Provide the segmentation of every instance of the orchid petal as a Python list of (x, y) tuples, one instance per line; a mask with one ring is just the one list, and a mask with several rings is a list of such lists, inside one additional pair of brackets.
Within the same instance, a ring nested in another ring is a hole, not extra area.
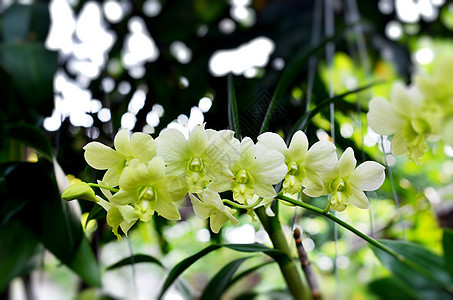
[(304, 132), (299, 130), (294, 134), (292, 138), (288, 149), (290, 155), (292, 159), (298, 161), (303, 160), (307, 152), (308, 146), (308, 140)]
[(138, 159), (134, 159), (130, 161), (128, 166), (124, 168), (122, 173), (119, 179), (119, 185), (121, 189), (126, 189), (131, 190), (148, 184), (149, 180), (148, 181), (149, 175), (148, 170), (145, 164)]
[(125, 159), (124, 155), (98, 142), (91, 142), (82, 148), (85, 150), (84, 155), (85, 159), (89, 165), (95, 169), (102, 170), (108, 169), (113, 167), (120, 163), (121, 161)]
[(382, 135), (390, 135), (395, 133), (404, 125), (405, 119), (402, 115), (395, 111), (390, 103), (386, 99), (378, 97), (371, 100), (369, 104), (369, 111), (367, 115), (368, 122), (373, 131)]
[(339, 167), (339, 172), (341, 177), (346, 177), (350, 175), (354, 170), (357, 162), (354, 156), (354, 152), (352, 148), (348, 147), (340, 158), (338, 163)]
[(130, 143), (131, 153), (134, 158), (138, 158), (145, 164), (152, 160), (156, 156), (157, 150), (156, 143), (153, 138), (149, 135), (144, 133), (133, 133), (130, 139)]
[(366, 161), (357, 167), (351, 175), (349, 179), (351, 182), (362, 190), (367, 191), (372, 191), (378, 189), (383, 183), (385, 179), (384, 167), (378, 163), (371, 161)]
[(189, 160), (189, 157), (187, 141), (183, 134), (177, 129), (170, 128), (161, 132), (159, 136), (156, 140), (157, 150), (157, 154), (162, 157), (167, 164), (171, 164)]
[(127, 129), (121, 129), (116, 135), (114, 139), (114, 145), (116, 150), (121, 153), (127, 156), (131, 153), (130, 143), (130, 139), (129, 130)]

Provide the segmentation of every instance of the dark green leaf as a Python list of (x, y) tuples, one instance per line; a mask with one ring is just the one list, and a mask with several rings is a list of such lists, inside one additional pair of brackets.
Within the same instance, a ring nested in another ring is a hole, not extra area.
[(225, 247), (236, 251), (243, 252), (262, 252), (272, 257), (283, 255), (285, 254), (278, 250), (270, 248), (260, 244), (224, 244), (222, 245), (211, 245), (207, 247), (195, 254), (183, 260), (176, 265), (170, 272), (163, 285), (159, 298), (161, 298), (166, 291), (173, 282), (187, 269), (194, 263), (198, 260), (211, 252), (220, 248)]
[(30, 231), (18, 221), (15, 220), (3, 226), (0, 226), (0, 234), (1, 238), (0, 247), (0, 264), (1, 268), (0, 285), (0, 294), (6, 289), (10, 280), (17, 276), (25, 274), (36, 264), (36, 259), (40, 249), (38, 241)]
[(233, 261), (224, 266), (211, 280), (208, 284), (203, 293), (200, 300), (220, 299), (224, 291), (227, 288), (231, 278), (240, 266), (244, 261), (251, 257), (245, 257)]
[(50, 17), (48, 5), (44, 3), (34, 3), (30, 5), (24, 5), (14, 4), (6, 10), (3, 16), (3, 24), (1, 33), (4, 42), (9, 43), (22, 43), (27, 40), (36, 40), (44, 42), (48, 33), (50, 22)]
[(106, 268), (106, 270), (111, 270), (125, 266), (133, 264), (146, 262), (148, 263), (152, 263), (156, 264), (161, 267), (164, 267), (160, 261), (154, 257), (148, 255), (142, 254), (136, 254), (131, 257), (127, 257), (113, 264)]
[(57, 61), (57, 53), (47, 50), (42, 43), (31, 43), (19, 44), (4, 44), (0, 46), (0, 63), (4, 69), (11, 77), (14, 86), (28, 106), (34, 109), (39, 113), (46, 116), (50, 115), (52, 111), (54, 103), (53, 86), (53, 79), (58, 66)]
[(443, 245), (444, 255), (448, 272), (449, 272), (452, 283), (453, 281), (453, 230), (446, 228), (444, 230), (443, 241)]
[(237, 103), (234, 85), (233, 82), (233, 74), (229, 73), (227, 78), (228, 82), (228, 114), (229, 128), (235, 132), (235, 134), (236, 138), (240, 139), (241, 135), (240, 132), (239, 119), (238, 112)]
[(397, 252), (416, 265), (418, 270), (424, 270), (428, 275), (423, 274), (415, 270), (382, 250), (372, 246), (371, 248), (382, 263), (397, 277), (403, 281), (412, 288), (417, 291), (417, 295), (424, 299), (432, 297), (437, 297), (440, 299), (445, 299), (453, 296), (453, 294), (449, 294), (439, 283), (446, 286), (450, 283), (450, 279), (446, 269), (445, 263), (442, 258), (419, 245), (402, 241), (384, 240), (380, 240), (380, 242)]
[(246, 276), (254, 272), (263, 267), (275, 262), (273, 259), (272, 261), (268, 261), (250, 268), (245, 270), (237, 275), (233, 278), (230, 281), (227, 287), (225, 288), (228, 288), (238, 281), (245, 277)]
[(370, 290), (382, 299), (389, 300), (401, 300), (418, 299), (415, 295), (413, 290), (407, 285), (401, 281), (397, 278), (391, 277), (385, 277), (387, 278), (382, 278), (375, 280), (369, 284)]
[(84, 235), (79, 217), (73, 211), (70, 205), (78, 205), (77, 201), (69, 203), (61, 199), (58, 188), (52, 173), (51, 165), (42, 163), (21, 163), (6, 176), (8, 189), (6, 195), (7, 199), (14, 199), (18, 201), (27, 201), (27, 203), (17, 216), (26, 227), (36, 236), (38, 240), (62, 262), (70, 267), (84, 279), (89, 285), (100, 286), (100, 276), (96, 260)]
[(299, 130), (305, 130), (308, 123), (314, 116), (322, 110), (327, 107), (332, 103), (338, 102), (343, 100), (348, 96), (352, 94), (358, 93), (380, 83), (377, 83), (372, 83), (348, 92), (339, 95), (331, 98), (326, 99), (317, 104), (317, 106), (312, 110), (305, 113), (295, 124), (291, 130), (288, 136), (289, 140), (295, 132)]
[(25, 123), (21, 124), (14, 124), (7, 126), (6, 131), (6, 136), (21, 142), (33, 148), (39, 152), (45, 157), (52, 162), (53, 152), (52, 147), (49, 140), (43, 132), (36, 127)]
[(97, 287), (101, 287), (102, 284), (100, 270), (90, 245), (86, 237), (84, 236), (81, 241), (80, 245), (76, 251), (74, 255), (66, 264), (66, 265), (79, 275), (86, 284)]

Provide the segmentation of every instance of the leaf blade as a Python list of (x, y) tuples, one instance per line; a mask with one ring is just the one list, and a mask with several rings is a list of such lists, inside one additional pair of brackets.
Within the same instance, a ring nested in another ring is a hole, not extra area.
[(156, 264), (161, 267), (165, 268), (163, 264), (156, 258), (152, 256), (143, 254), (135, 254), (135, 255), (124, 258), (111, 265), (106, 268), (106, 271), (114, 270), (115, 269), (132, 264), (141, 263), (151, 263)]

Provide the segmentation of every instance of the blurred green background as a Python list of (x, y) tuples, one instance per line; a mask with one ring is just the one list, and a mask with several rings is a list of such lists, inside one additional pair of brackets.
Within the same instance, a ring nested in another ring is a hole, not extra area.
[[(105, 222), (105, 213), (94, 210), (91, 203), (62, 202), (59, 195), (67, 182), (66, 173), (92, 183), (102, 175), (85, 164), (82, 147), (93, 139), (111, 145), (114, 134), (121, 128), (150, 133), (154, 137), (167, 126), (177, 128), (186, 133), (196, 124), (206, 122), (206, 128), (221, 130), (229, 127), (227, 74), (231, 73), (238, 106), (241, 135), (256, 138), (272, 98), (276, 101), (268, 129), (287, 138), (307, 109), (307, 98), (311, 99), (308, 110), (329, 97), (329, 90), (324, 27), (315, 1), (274, 1), (268, 0), (195, 1), (123, 0), (95, 1), (56, 0), (52, 1), (2, 1), (0, 8), (0, 213), (0, 299), (155, 299), (169, 270), (180, 261), (213, 243), (270, 243), (265, 230), (244, 213), (238, 226), (227, 226), (217, 236), (210, 231), (206, 223), (195, 218), (188, 202), (181, 210), (183, 220), (172, 223), (156, 216), (151, 223), (134, 225), (129, 238), (118, 243)], [(435, 40), (449, 42), (453, 28), (453, 5), (442, 1), (339, 1), (332, 1), (335, 15), (333, 74), (334, 95), (348, 94), (335, 103), (335, 142), (339, 149), (354, 148), (358, 162), (371, 159), (384, 163), (383, 147), (389, 152), (389, 141), (372, 132), (366, 121), (367, 105), (372, 96), (388, 96), (390, 86), (395, 79), (408, 82), (417, 68), (430, 62), (426, 50)], [(376, 238), (403, 239), (420, 244), (436, 254), (443, 255), (443, 227), (453, 228), (453, 149), (438, 142), (432, 144), (420, 167), (403, 157), (385, 156), (393, 172), (395, 188), (402, 209), (396, 210), (390, 179), (376, 192), (369, 193), (370, 211), (349, 208), (338, 216)], [(419, 286), (411, 286), (410, 279), (393, 278), (362, 240), (340, 228), (338, 242), (335, 246), (333, 222), (300, 209), (282, 206), (280, 218), (289, 240), (293, 224), (302, 228), (304, 245), (315, 270), (325, 299), (441, 299), (437, 293), (417, 294)], [(254, 296), (270, 299), (289, 297), (276, 264), (269, 264), (250, 274), (227, 290), (225, 299), (248, 299)], [(222, 249), (203, 258), (182, 275), (192, 294), (199, 295), (212, 277), (228, 262), (244, 255), (228, 249)], [(306, 131), (310, 144), (331, 137), (329, 110), (325, 107), (312, 119)], [(166, 268), (154, 263), (135, 263), (109, 271), (106, 267), (137, 252), (158, 258)], [(177, 286), (167, 293), (166, 299), (187, 299), (182, 288)], [(264, 255), (245, 261), (240, 270), (265, 262)], [(349, 91), (377, 82), (381, 83), (358, 93)], [(311, 204), (322, 205), (326, 199), (318, 199)]]

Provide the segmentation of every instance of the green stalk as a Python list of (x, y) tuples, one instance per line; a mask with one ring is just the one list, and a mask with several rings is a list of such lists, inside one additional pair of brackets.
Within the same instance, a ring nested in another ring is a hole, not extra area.
[(107, 186), (94, 183), (88, 183), (87, 182), (88, 186), (92, 187), (96, 187), (109, 190), (110, 191), (115, 192), (115, 193), (119, 191), (119, 189)]
[(318, 214), (323, 215), (328, 218), (350, 231), (354, 233), (358, 236), (374, 246), (382, 250), (391, 255), (407, 266), (417, 271), (422, 274), (426, 277), (435, 282), (447, 290), (449, 289), (441, 282), (436, 278), (431, 275), (428, 271), (411, 260), (393, 250), (385, 245), (363, 233), (351, 225), (332, 214), (326, 209), (324, 210), (306, 203), (299, 201), (281, 194), (278, 194), (276, 198), (304, 208)]
[(256, 213), (266, 231), (269, 235), (275, 249), (277, 249), (287, 254), (276, 259), (290, 291), (294, 299), (308, 299), (307, 292), (303, 284), (298, 270), (294, 262), (291, 258), (291, 252), (286, 239), (284, 235), (282, 227), (278, 219), (278, 214), (274, 217), (268, 217), (265, 212), (265, 208), (262, 206), (255, 210)]

